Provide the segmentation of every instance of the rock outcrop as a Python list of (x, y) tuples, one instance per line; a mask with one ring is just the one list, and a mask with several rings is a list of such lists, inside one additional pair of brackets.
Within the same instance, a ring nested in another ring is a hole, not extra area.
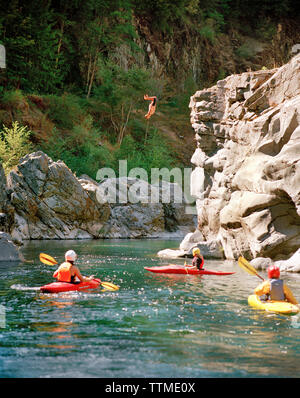
[(7, 191), (7, 183), (5, 174), (1, 162), (0, 165), (0, 231), (8, 232), (11, 222), (11, 212), (12, 210), (8, 200)]
[(92, 199), (88, 191), (84, 189), (78, 180), (68, 167), (61, 161), (55, 162), (42, 152), (35, 152), (22, 158), (15, 170), (11, 171), (7, 179), (7, 183), (10, 194), (10, 203), (14, 209), (14, 221), (11, 232), (12, 238), (17, 241), (32, 239), (80, 239), (97, 237), (101, 228), (109, 216), (109, 209), (107, 205), (101, 205)]
[(12, 241), (12, 239), (10, 235), (4, 232), (0, 232), (0, 262), (12, 262), (23, 261), (23, 257), (20, 253), (17, 247)]
[[(107, 221), (99, 233), (99, 238), (131, 238), (160, 237), (169, 233), (176, 232), (182, 237), (190, 228), (194, 223), (194, 216), (185, 214), (185, 200), (184, 195), (180, 187), (165, 181), (152, 185), (141, 179), (126, 177), (108, 178), (104, 181), (98, 184), (94, 183), (95, 192), (98, 202), (105, 201), (110, 205), (110, 215)], [(86, 180), (80, 178), (80, 181), (86, 190), (89, 185)], [(167, 193), (168, 199), (164, 200), (164, 193)], [(106, 192), (110, 193), (111, 197), (105, 194)]]
[[(82, 176), (79, 180), (62, 161), (55, 162), (44, 153), (40, 151), (26, 155), (20, 161), (16, 168), (10, 172), (6, 180), (0, 168), (0, 183), (3, 187), (0, 205), (9, 210), (10, 223), (7, 229), (11, 234), (13, 240), (20, 243), (24, 240), (35, 239), (79, 239), (102, 238), (133, 238), (160, 237), (169, 233), (174, 232), (183, 237), (194, 223), (194, 216), (185, 214), (185, 202), (183, 192), (180, 191), (181, 198), (177, 202), (174, 197), (174, 184), (164, 182), (159, 185), (151, 185), (146, 181), (129, 178), (106, 179), (99, 184), (87, 176)], [(105, 195), (106, 191), (116, 193), (116, 197), (111, 202)], [(167, 189), (170, 194), (169, 201), (162, 200), (163, 194)], [(154, 193), (157, 200), (151, 201), (151, 193)], [(7, 220), (7, 213), (3, 217)], [(126, 191), (126, 200), (123, 195)]]
[(300, 53), (287, 64), (277, 69), (241, 73), (217, 82), (216, 86), (196, 92), (191, 98), (190, 104), (192, 125), (195, 130), (197, 147), (191, 161), (195, 166), (192, 175), (192, 195), (196, 197), (198, 220), (198, 227), (206, 241), (220, 242), (224, 250), (224, 254), (227, 259), (237, 258), (241, 254), (251, 258), (260, 257), (268, 257), (272, 259), (282, 259), (290, 256), (300, 247)]
[(2, 165), (0, 164), (0, 232), (0, 250), (0, 262), (19, 261), (23, 259), (21, 255), (17, 246), (12, 242), (12, 238), (9, 234), (4, 232), (9, 230), (11, 218), (10, 211), (11, 213), (11, 208), (8, 201), (7, 192), (7, 188), (6, 179)]
[(259, 270), (266, 270), (269, 266), (274, 264), (275, 265), (279, 267), (281, 271), (292, 272), (300, 272), (300, 249), (298, 249), (291, 257), (286, 260), (273, 261), (269, 258), (258, 257), (254, 259), (251, 261), (251, 265), (255, 268)]
[(0, 210), (3, 210), (4, 207), (7, 199), (6, 192), (6, 179), (3, 168), (1, 162), (0, 165)]
[(205, 259), (223, 259), (224, 255), (222, 246), (219, 241), (213, 240), (209, 241), (205, 241), (203, 236), (199, 229), (195, 228), (197, 229), (193, 232), (189, 232), (184, 238), (180, 244), (179, 249), (163, 249), (156, 254), (160, 257), (171, 258), (190, 258), (194, 255), (192, 255), (193, 248), (198, 247)]

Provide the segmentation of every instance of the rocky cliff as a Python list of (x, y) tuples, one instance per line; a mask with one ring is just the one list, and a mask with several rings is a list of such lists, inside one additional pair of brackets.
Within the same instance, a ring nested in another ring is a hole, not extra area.
[(274, 259), (286, 258), (296, 252), (300, 243), (300, 53), (288, 63), (277, 69), (248, 72), (230, 76), (208, 89), (197, 91), (190, 99), (191, 122), (194, 129), (197, 147), (191, 160), (195, 167), (192, 176), (192, 194), (197, 200), (198, 227), (206, 242), (219, 242), (227, 259), (235, 259), (241, 254), (250, 258), (263, 257)]

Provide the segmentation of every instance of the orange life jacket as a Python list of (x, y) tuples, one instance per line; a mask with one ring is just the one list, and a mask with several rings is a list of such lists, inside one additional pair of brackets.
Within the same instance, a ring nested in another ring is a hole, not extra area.
[(71, 282), (71, 276), (72, 278), (71, 271), (70, 272), (72, 265), (70, 262), (63, 262), (59, 267), (54, 273), (53, 276), (55, 279), (56, 277), (58, 281), (67, 282)]

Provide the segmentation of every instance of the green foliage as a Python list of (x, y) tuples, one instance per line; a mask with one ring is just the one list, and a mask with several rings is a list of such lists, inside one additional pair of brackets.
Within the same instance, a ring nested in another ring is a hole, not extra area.
[[(49, 1), (44, 2), (43, 7), (40, 7), (40, 2), (33, 0), (24, 3), (19, 0), (7, 3), (1, 7), (0, 14), (1, 21), (0, 30), (3, 43), (6, 47), (7, 59), (7, 67), (5, 71), (6, 79), (6, 83), (9, 88), (20, 88), (28, 92), (45, 92), (55, 91), (57, 86), (61, 84), (62, 75), (57, 67), (56, 61), (57, 37), (56, 32), (53, 27), (53, 15), (49, 7)], [(5, 11), (5, 18), (2, 16)]]
[(18, 162), (21, 157), (25, 155), (31, 151), (33, 147), (30, 142), (30, 138), (31, 132), (26, 126), (20, 126), (16, 120), (10, 128), (4, 125), (2, 130), (0, 132), (0, 158), (2, 162), (4, 168), (6, 172), (10, 171)]
[(241, 28), (245, 25), (253, 27), (253, 31), (259, 30), (270, 39), (274, 29), (262, 28), (262, 24), (268, 25), (268, 17), (276, 23), (281, 19), (296, 15), (296, 2), (292, 0), (216, 0), (153, 0), (145, 2), (138, 0), (87, 0), (83, 2), (78, 0), (46, 0), (42, 2), (38, 0), (14, 0), (0, 3), (0, 32), (1, 42), (6, 46), (7, 60), (7, 67), (2, 73), (1, 79), (6, 89), (20, 89), (26, 93), (58, 94), (67, 88), (78, 94), (92, 95), (96, 75), (99, 71), (101, 59), (106, 61), (124, 44), (133, 51), (130, 57), (134, 63), (134, 53), (138, 48), (136, 41), (136, 29), (132, 18), (139, 18), (146, 21), (152, 32), (170, 34), (177, 27), (191, 26), (213, 44), (217, 35), (236, 25)]
[[(176, 108), (176, 116), (188, 111), (189, 97), (196, 91), (195, 77), (187, 72), (185, 82), (175, 87), (164, 77), (154, 78), (156, 71), (149, 61), (145, 50), (136, 38), (136, 31), (148, 32), (153, 44), (152, 48), (160, 62), (168, 63), (158, 45), (158, 41), (173, 33), (176, 25), (176, 40), (194, 42), (196, 34), (209, 50), (210, 46), (220, 42), (220, 33), (237, 29), (239, 33), (254, 34), (259, 38), (270, 41), (276, 32), (278, 20), (294, 15), (296, 11), (296, 3), (292, 0), (157, 0), (143, 1), (137, 0), (43, 0), (14, 0), (0, 3), (0, 38), (6, 48), (7, 68), (0, 71), (0, 89), (1, 101), (0, 118), (9, 126), (12, 119), (19, 119), (19, 112), (36, 105), (39, 111), (46, 112), (45, 119), (50, 118), (47, 131), (52, 129), (52, 123), (56, 126), (47, 136), (45, 131), (32, 137), (44, 151), (56, 160), (61, 158), (79, 175), (84, 173), (94, 177), (99, 168), (105, 166), (117, 168), (118, 159), (128, 159), (130, 167), (142, 167), (149, 171), (153, 167), (172, 167), (172, 154), (162, 136), (144, 121), (143, 116), (148, 105), (143, 99), (143, 94), (157, 95), (160, 102), (159, 109)], [(4, 128), (1, 134), (1, 157), (10, 169), (17, 159), (30, 149), (30, 131), (14, 123), (10, 129)], [(248, 41), (236, 49), (236, 56), (241, 59), (250, 59), (255, 54)], [(219, 70), (219, 79), (225, 76), (224, 65), (215, 65)], [(35, 101), (26, 103), (28, 92), (38, 96)], [(12, 145), (10, 138), (15, 133), (16, 144)], [(198, 70), (193, 70), (194, 75), (200, 75)], [(99, 140), (108, 143), (99, 145)], [(42, 137), (48, 141), (37, 141)]]
[(24, 101), (24, 97), (22, 92), (19, 90), (8, 90), (10, 91), (5, 91), (2, 96), (1, 101), (4, 106), (13, 107), (17, 107), (18, 104)]
[(79, 176), (83, 174), (86, 174), (94, 178), (98, 169), (112, 163), (110, 152), (104, 147), (99, 146), (99, 133), (93, 129), (88, 129), (82, 125), (76, 125), (70, 133), (66, 136), (58, 129), (54, 128), (47, 142), (43, 143), (40, 147), (40, 149), (46, 152), (52, 159), (64, 161), (71, 170)]
[(80, 106), (79, 100), (75, 96), (67, 95), (63, 97), (51, 97), (51, 106), (49, 114), (57, 127), (53, 128), (46, 141), (40, 143), (40, 149), (44, 151), (55, 160), (62, 159), (68, 166), (68, 167), (78, 175), (85, 174), (95, 178), (97, 170), (101, 167), (112, 165), (113, 159), (108, 149), (102, 145), (101, 140), (102, 133), (94, 125), (93, 117)]
[(59, 128), (64, 129), (72, 129), (76, 123), (80, 122), (82, 115), (82, 108), (79, 103), (79, 99), (77, 96), (70, 94), (65, 94), (61, 96), (52, 95), (46, 96), (45, 95), (45, 99), (48, 104), (48, 116)]
[(188, 112), (188, 108), (190, 100), (190, 97), (194, 94), (198, 87), (192, 74), (190, 74), (192, 73), (188, 74), (183, 84), (182, 90), (177, 94), (173, 95), (170, 99), (167, 104), (167, 106), (172, 108), (176, 108), (176, 113), (179, 114), (185, 114)]
[(199, 31), (200, 35), (205, 38), (210, 40), (210, 41), (213, 45), (215, 41), (215, 32), (213, 28), (210, 24), (206, 24), (206, 25), (202, 27)]
[(262, 39), (270, 42), (276, 33), (277, 28), (276, 24), (269, 19), (259, 22), (255, 31), (257, 38)]
[(173, 167), (173, 161), (171, 152), (166, 141), (161, 134), (160, 135), (156, 129), (151, 129), (148, 139), (146, 141), (145, 145), (134, 140), (131, 135), (127, 135), (124, 139), (119, 149), (114, 154), (115, 158), (114, 167), (116, 174), (118, 174), (118, 161), (126, 158), (128, 170), (135, 168), (143, 168), (150, 177), (151, 173), (151, 168), (161, 168), (165, 167), (169, 169)]
[(154, 129), (150, 129), (146, 143), (144, 140), (144, 131), (140, 131), (143, 137), (143, 141), (138, 141), (129, 134), (125, 136), (120, 146), (112, 152), (105, 144), (101, 144), (99, 139), (100, 135), (98, 131), (90, 127), (81, 125), (76, 125), (68, 136), (63, 135), (58, 129), (54, 128), (48, 141), (39, 148), (46, 152), (49, 156), (55, 160), (63, 160), (71, 170), (79, 176), (85, 173), (95, 179), (98, 170), (103, 167), (109, 167), (113, 169), (118, 176), (119, 168), (119, 160), (127, 160), (128, 171), (133, 168), (137, 167), (142, 168), (151, 176), (151, 168), (173, 168), (173, 162), (172, 155), (167, 143), (161, 135)]
[(246, 43), (245, 43), (238, 48), (237, 47), (236, 53), (240, 58), (249, 59), (255, 54), (254, 50)]
[(266, 21), (266, 18), (270, 17), (280, 21), (284, 18), (291, 16), (296, 12), (297, 2), (294, 2), (294, 0), (274, 0), (270, 1), (266, 0), (242, 0), (244, 1), (236, 0), (228, 0), (227, 4), (230, 15), (232, 19), (239, 19), (240, 23), (246, 22), (247, 24), (256, 26), (256, 24), (261, 22)]
[(143, 15), (151, 15), (154, 28), (159, 29), (165, 32), (170, 33), (172, 29), (172, 25), (171, 22), (180, 21), (185, 15), (187, 13), (188, 3), (194, 3), (191, 5), (191, 9), (195, 10), (194, 1), (182, 0), (154, 0), (146, 2), (142, 2), (138, 0), (134, 0), (133, 3), (137, 13)]
[(111, 60), (104, 61), (102, 58), (99, 62), (99, 69), (97, 75), (95, 87), (93, 91), (93, 96), (96, 101), (106, 105), (107, 113), (102, 115), (102, 118), (109, 118), (113, 129), (113, 135), (109, 140), (114, 143), (121, 143), (125, 134), (126, 129), (135, 109), (144, 102), (143, 95), (149, 92), (153, 82), (150, 75), (150, 71), (134, 66), (126, 70)]

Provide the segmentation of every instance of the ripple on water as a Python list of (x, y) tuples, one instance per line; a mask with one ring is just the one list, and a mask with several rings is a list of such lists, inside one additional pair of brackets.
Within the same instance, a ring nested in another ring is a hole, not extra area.
[[(211, 276), (163, 275), (153, 274), (144, 270), (144, 266), (167, 263), (156, 257), (156, 252), (161, 248), (178, 246), (178, 242), (154, 241), (76, 241), (71, 243), (61, 242), (34, 242), (23, 249), (25, 258), (32, 261), (21, 266), (0, 266), (0, 303), (5, 309), (5, 328), (0, 328), (0, 377), (54, 377), (62, 374), (66, 377), (277, 377), (298, 377), (300, 368), (299, 316), (286, 317), (255, 310), (247, 305), (247, 298), (259, 281), (250, 275), (246, 274), (235, 265), (216, 261), (206, 261), (206, 268), (213, 269), (235, 270), (236, 274), (223, 277)], [(93, 274), (121, 286), (118, 292), (103, 292), (99, 289), (85, 292), (71, 292), (60, 294), (41, 294), (36, 287), (51, 281), (53, 271), (51, 267), (41, 266), (37, 255), (42, 251), (55, 254), (58, 259), (63, 257), (66, 246), (72, 246), (79, 254), (79, 266), (85, 275)], [(300, 285), (290, 276), (289, 281), (296, 297), (300, 297)]]

